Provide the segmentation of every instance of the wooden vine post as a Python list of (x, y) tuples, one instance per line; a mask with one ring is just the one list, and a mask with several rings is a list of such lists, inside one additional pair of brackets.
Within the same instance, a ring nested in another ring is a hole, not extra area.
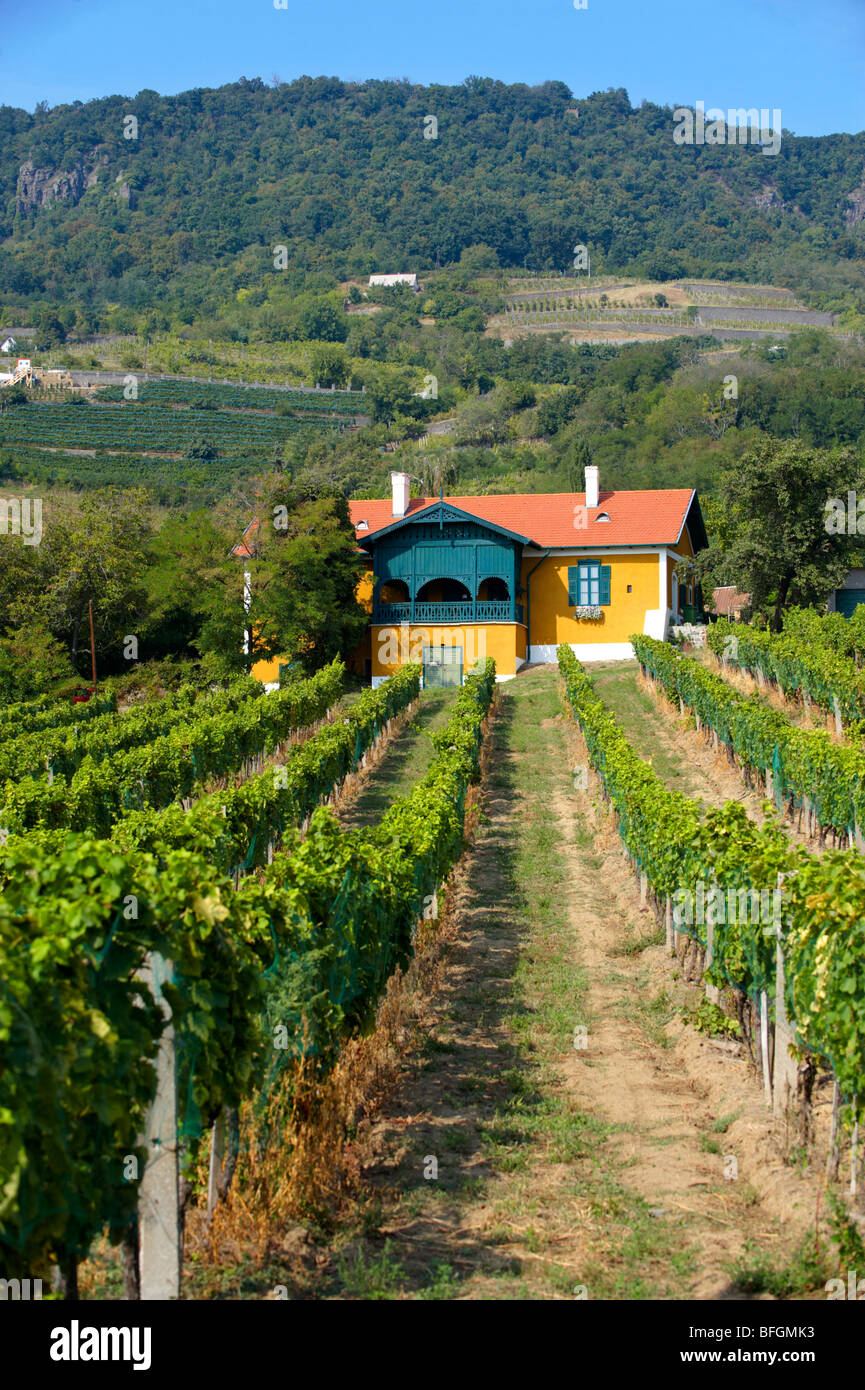
[(161, 1035), (155, 1065), (157, 1081), (156, 1092), (147, 1117), (144, 1136), (148, 1156), (139, 1187), (139, 1285), (141, 1301), (179, 1299), (181, 1271), (179, 1189), (177, 1122), (176, 1039), (169, 1006), (162, 993), (162, 985), (173, 978), (173, 964), (154, 951), (139, 976), (148, 987), (167, 1021)]
[(224, 1108), (217, 1117), (212, 1130), (207, 1197), (207, 1222), (212, 1220), (219, 1199), (224, 1167), (226, 1127), (226, 1119)]
[(767, 1105), (772, 1106), (772, 1079), (770, 1067), (769, 1048), (769, 1019), (768, 996), (766, 990), (759, 990), (759, 1004), (760, 1032), (761, 1066), (763, 1076), (764, 1090)]

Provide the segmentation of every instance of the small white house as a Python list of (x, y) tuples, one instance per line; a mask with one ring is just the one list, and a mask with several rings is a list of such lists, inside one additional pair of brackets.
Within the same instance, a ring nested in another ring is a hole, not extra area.
[(0, 345), (0, 351), (4, 354), (11, 354), (15, 349), (17, 345), (16, 341), (14, 337), (7, 337)]
[(416, 273), (398, 273), (396, 274), (383, 274), (371, 275), (369, 281), (369, 287), (377, 286), (390, 287), (401, 284), (408, 284), (415, 292), (419, 290), (418, 278)]

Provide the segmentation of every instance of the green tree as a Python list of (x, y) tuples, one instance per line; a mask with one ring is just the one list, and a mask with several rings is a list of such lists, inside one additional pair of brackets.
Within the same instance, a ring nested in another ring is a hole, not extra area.
[(751, 594), (751, 608), (766, 615), (773, 629), (780, 631), (783, 613), (788, 607), (822, 605), (860, 559), (864, 538), (827, 529), (827, 506), (833, 498), (846, 500), (849, 489), (861, 494), (865, 475), (862, 461), (853, 449), (827, 451), (812, 449), (799, 442), (761, 441), (722, 476), (720, 491), (721, 512), (725, 517), (708, 549), (697, 556), (693, 569), (705, 592), (725, 583)]
[(171, 655), (190, 658), (197, 654), (204, 660), (208, 674), (222, 680), (244, 670), (243, 640), (244, 626), (242, 561), (230, 555), (238, 540), (237, 529), (226, 520), (198, 510), (187, 515), (171, 515), (154, 536), (149, 547), (144, 582), (150, 607), (143, 630), (146, 655), (160, 657)]
[(256, 656), (286, 655), (311, 672), (339, 656), (350, 656), (366, 627), (367, 615), (355, 599), (356, 587), (363, 571), (345, 497), (311, 497), (278, 477), (265, 488), (256, 556), (252, 563), (253, 583), (251, 614)]
[(218, 449), (212, 441), (199, 437), (189, 442), (186, 451), (186, 457), (191, 460), (212, 461), (218, 457)]
[(414, 381), (416, 374), (410, 369), (376, 365), (371, 368), (364, 368), (363, 380), (366, 387), (366, 404), (374, 422), (389, 424), (400, 415), (412, 415), (417, 413), (417, 401), (414, 395), (415, 388)]
[[(10, 625), (19, 630), (33, 624), (42, 625), (66, 645), (76, 669), (81, 651), (89, 650), (88, 605), (92, 599), (97, 651), (99, 655), (128, 635), (137, 635), (146, 611), (146, 593), (143, 583), (147, 543), (154, 525), (146, 493), (140, 489), (109, 488), (85, 494), (76, 506), (57, 512), (44, 521), (41, 545), (30, 548), (26, 561), (26, 580), (9, 602)], [(6, 543), (20, 544), (19, 537), (5, 537)]]
[(349, 322), (345, 313), (338, 309), (327, 299), (322, 299), (313, 302), (302, 309), (298, 320), (298, 328), (300, 337), (306, 340), (319, 340), (327, 342), (344, 342), (348, 335)]
[(0, 410), (10, 407), (24, 405), (28, 404), (29, 398), (28, 393), (24, 386), (20, 383), (16, 383), (15, 385), (6, 387), (0, 390)]
[(345, 386), (349, 374), (350, 364), (343, 349), (333, 345), (315, 347), (310, 353), (310, 370), (316, 382), (325, 387), (333, 386), (338, 388)]
[(563, 462), (567, 483), (567, 490), (574, 493), (581, 492), (585, 490), (585, 468), (592, 464), (593, 457), (589, 442), (583, 437), (578, 435), (572, 440), (567, 449)]
[(65, 342), (66, 338), (66, 330), (56, 310), (44, 309), (39, 315), (36, 327), (35, 344), (37, 351), (46, 351)]
[(457, 462), (451, 450), (432, 449), (425, 451), (418, 465), (418, 473), (423, 485), (426, 496), (438, 496), (442, 490), (447, 491), (454, 481), (458, 470)]
[(32, 624), (17, 631), (10, 629), (5, 636), (0, 636), (0, 702), (8, 703), (27, 699), (49, 691), (61, 682), (74, 679), (75, 673), (64, 645), (56, 640), (43, 624)]

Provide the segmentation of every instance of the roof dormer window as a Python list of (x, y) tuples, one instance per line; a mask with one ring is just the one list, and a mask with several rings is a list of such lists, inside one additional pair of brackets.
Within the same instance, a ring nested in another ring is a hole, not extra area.
[(369, 530), (369, 525), (367, 520), (362, 520), (358, 522), (356, 529), (359, 531), (362, 530)]
[(611, 518), (608, 512), (602, 510), (595, 519), (596, 522), (610, 522)]

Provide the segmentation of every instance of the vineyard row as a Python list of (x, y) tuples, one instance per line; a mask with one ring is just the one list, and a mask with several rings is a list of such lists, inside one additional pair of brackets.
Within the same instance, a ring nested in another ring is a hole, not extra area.
[[(615, 813), (622, 842), (639, 871), (646, 895), (651, 888), (657, 912), (665, 918), (670, 941), (672, 923), (702, 948), (707, 981), (717, 989), (731, 988), (768, 1020), (767, 1001), (776, 998), (775, 1023), (790, 1029), (793, 1043), (829, 1062), (841, 1093), (858, 1113), (865, 1088), (865, 859), (855, 851), (831, 851), (819, 859), (791, 845), (778, 824), (754, 825), (739, 802), (706, 809), (680, 792), (669, 789), (649, 765), (637, 756), (569, 647), (559, 648), (559, 665), (571, 707), (585, 738), (590, 758)], [(720, 900), (702, 923), (683, 906), (695, 900), (700, 887), (718, 890)], [(771, 902), (772, 914), (722, 910), (732, 894), (734, 903)], [(773, 912), (779, 892), (780, 912)]]
[(632, 638), (635, 654), (643, 669), (662, 685), (667, 697), (684, 712), (686, 707), (696, 714), (698, 728), (709, 728), (741, 766), (750, 781), (756, 773), (765, 780), (766, 792), (790, 815), (803, 811), (813, 828), (831, 829), (837, 837), (865, 848), (861, 833), (865, 826), (865, 754), (859, 748), (834, 742), (827, 730), (804, 730), (790, 723), (784, 714), (766, 705), (758, 696), (744, 697), (722, 678), (693, 659), (683, 657), (667, 643), (640, 636)]
[(264, 753), (273, 752), (297, 730), (323, 718), (343, 692), (344, 668), (337, 660), (308, 679), (242, 703), (238, 709), (202, 715), (148, 743), (105, 757), (99, 764), (87, 756), (70, 779), (59, 776), (48, 782), (29, 778), (0, 787), (0, 824), (7, 833), (20, 833), (41, 826), (107, 834), (126, 809), (167, 805), (178, 798), (188, 797), (209, 778), (228, 776)]
[[(865, 719), (865, 671), (860, 670), (855, 661), (819, 636), (828, 629), (789, 628), (779, 634), (722, 619), (710, 624), (707, 635), (707, 646), (720, 660), (774, 684), (788, 697), (797, 699), (800, 693), (807, 707), (809, 699), (836, 716), (837, 721)], [(864, 613), (863, 619), (851, 618), (856, 640), (862, 641)]]

